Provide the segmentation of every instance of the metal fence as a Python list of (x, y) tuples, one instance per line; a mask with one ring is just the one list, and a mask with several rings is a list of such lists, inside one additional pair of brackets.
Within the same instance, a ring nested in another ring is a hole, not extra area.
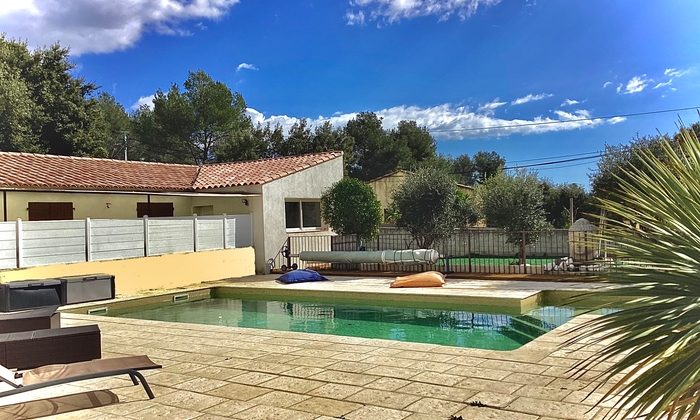
[(17, 221), (0, 223), (0, 269), (20, 268), (54, 264), (110, 260), (208, 250), (253, 246), (252, 214), (240, 215), (229, 215), (128, 219), (94, 219), (58, 221)]
[[(519, 232), (524, 238), (537, 237), (536, 241), (525, 246), (524, 253), (525, 264), (521, 263), (519, 246), (508, 242), (508, 238), (503, 232), (489, 228), (473, 228), (460, 230), (448, 238), (434, 243), (429, 247), (436, 250), (442, 255), (436, 264), (373, 264), (363, 263), (357, 264), (321, 263), (301, 261), (298, 256), (301, 251), (358, 251), (358, 243), (355, 235), (310, 235), (302, 234), (288, 237), (287, 241), (272, 262), (273, 268), (298, 266), (302, 268), (374, 271), (400, 271), (411, 272), (433, 270), (444, 272), (469, 273), (538, 274), (560, 274), (566, 272), (574, 272), (578, 273), (601, 270), (602, 264), (585, 264), (574, 261), (571, 257), (569, 234), (568, 230), (551, 230), (539, 232)], [(393, 229), (384, 229), (376, 240), (363, 243), (362, 250), (371, 251), (418, 249), (417, 243), (409, 233)]]

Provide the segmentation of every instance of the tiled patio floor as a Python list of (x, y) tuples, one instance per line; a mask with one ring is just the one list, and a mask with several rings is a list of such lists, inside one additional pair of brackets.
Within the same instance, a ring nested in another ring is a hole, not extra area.
[[(334, 418), (391, 420), (448, 419), (453, 415), (468, 419), (540, 420), (563, 419), (601, 419), (608, 409), (592, 406), (601, 394), (587, 395), (596, 384), (591, 373), (580, 379), (569, 379), (568, 368), (597, 349), (590, 347), (582, 349), (559, 348), (567, 337), (565, 333), (584, 319), (580, 317), (514, 351), (504, 352), (349, 337), (101, 317), (63, 313), (63, 326), (98, 323), (102, 332), (103, 358), (145, 354), (164, 366), (161, 370), (144, 372), (157, 397), (150, 401), (141, 387), (132, 385), (128, 377), (92, 380), (0, 399), (0, 419), (36, 418), (71, 419), (189, 419), (210, 420), (226, 418), (245, 419), (329, 419)], [(239, 282), (278, 288), (266, 278), (261, 281)], [(530, 289), (531, 285), (512, 285), (512, 290)], [(496, 285), (491, 282), (482, 284), (488, 290)], [(342, 287), (352, 287), (352, 282), (342, 281)], [(368, 283), (357, 282), (358, 290)], [(472, 406), (478, 402), (487, 407)], [(468, 293), (477, 293), (478, 287)]]

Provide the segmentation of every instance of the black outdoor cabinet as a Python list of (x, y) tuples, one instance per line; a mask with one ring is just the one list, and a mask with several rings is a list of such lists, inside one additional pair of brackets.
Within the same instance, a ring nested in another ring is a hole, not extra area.
[(62, 284), (60, 280), (54, 279), (48, 279), (44, 280), (35, 280), (17, 281), (0, 284), (0, 311), (7, 312), (47, 307), (61, 305), (62, 297)]
[(84, 275), (63, 277), (59, 278), (62, 288), (62, 299), (61, 304), (65, 305), (113, 299), (115, 298), (115, 289), (114, 276), (107, 274), (92, 274), (90, 275)]

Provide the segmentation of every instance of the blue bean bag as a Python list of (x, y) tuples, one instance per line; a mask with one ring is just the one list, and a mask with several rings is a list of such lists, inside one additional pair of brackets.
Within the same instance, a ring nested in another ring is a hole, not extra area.
[(284, 274), (277, 278), (277, 280), (285, 284), (318, 281), (325, 281), (329, 280), (316, 272), (317, 271), (306, 269), (301, 269), (297, 270), (294, 270)]

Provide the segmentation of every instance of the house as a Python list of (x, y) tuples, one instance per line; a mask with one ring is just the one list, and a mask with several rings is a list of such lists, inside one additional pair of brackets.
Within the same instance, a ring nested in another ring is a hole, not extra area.
[(323, 231), (327, 229), (320, 216), (320, 197), (323, 191), (344, 177), (342, 152), (330, 152), (252, 161), (209, 164), (200, 166), (5, 152), (0, 152), (0, 203), (3, 221), (24, 220), (119, 219), (123, 218), (234, 214), (252, 214), (256, 272), (263, 272), (267, 259), (275, 256), (290, 234)]
[[(372, 189), (375, 193), (382, 206), (382, 210), (386, 211), (393, 201), (391, 197), (395, 189), (404, 182), (406, 175), (410, 172), (403, 170), (398, 170), (366, 182)], [(473, 188), (469, 186), (457, 183), (457, 189), (468, 194), (473, 194)]]

